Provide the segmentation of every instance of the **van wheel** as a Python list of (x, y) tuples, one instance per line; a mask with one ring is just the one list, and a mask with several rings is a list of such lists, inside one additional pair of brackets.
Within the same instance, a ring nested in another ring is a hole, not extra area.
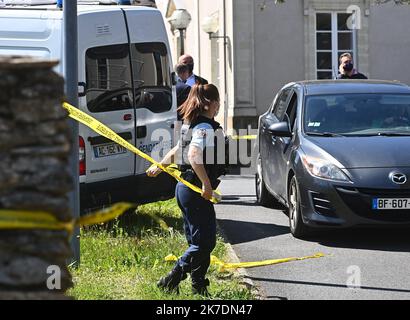
[(291, 180), (288, 192), (288, 211), (290, 230), (293, 236), (297, 238), (303, 238), (310, 234), (310, 228), (304, 224), (301, 214), (301, 205), (299, 188), (297, 180), (294, 175)]
[(271, 206), (277, 203), (276, 199), (270, 193), (267, 189), (263, 179), (262, 168), (260, 156), (260, 154), (258, 154), (257, 159), (257, 171), (255, 175), (255, 184), (257, 203), (263, 206)]

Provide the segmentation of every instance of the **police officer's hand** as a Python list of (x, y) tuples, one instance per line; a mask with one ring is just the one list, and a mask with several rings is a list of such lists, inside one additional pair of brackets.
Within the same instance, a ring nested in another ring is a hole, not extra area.
[(211, 199), (213, 194), (213, 190), (211, 184), (209, 183), (202, 185), (202, 191), (201, 195), (204, 199), (209, 200)]
[(151, 166), (146, 172), (147, 176), (150, 177), (155, 177), (159, 175), (162, 171), (162, 169), (161, 169), (155, 165), (153, 166)]

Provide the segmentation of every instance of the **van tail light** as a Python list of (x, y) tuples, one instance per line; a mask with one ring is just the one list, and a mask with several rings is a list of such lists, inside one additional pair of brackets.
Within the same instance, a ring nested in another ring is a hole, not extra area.
[(79, 175), (85, 175), (86, 173), (86, 162), (85, 145), (84, 140), (80, 135), (79, 140)]

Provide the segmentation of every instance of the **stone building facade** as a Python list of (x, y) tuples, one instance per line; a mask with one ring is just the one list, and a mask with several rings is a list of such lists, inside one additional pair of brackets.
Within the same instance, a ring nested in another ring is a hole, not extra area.
[[(407, 65), (407, 58), (410, 54), (410, 38), (408, 34), (410, 27), (410, 5), (396, 5), (393, 1), (379, 6), (372, 0), (288, 0), (283, 4), (277, 4), (272, 0), (156, 0), (158, 7), (163, 13), (166, 21), (174, 9), (185, 8), (191, 14), (192, 20), (186, 32), (185, 51), (191, 53), (197, 62), (195, 72), (206, 78), (217, 85), (225, 96), (223, 100), (228, 109), (228, 123), (230, 128), (245, 128), (249, 125), (256, 129), (258, 116), (266, 111), (277, 91), (288, 82), (309, 79), (332, 78), (337, 75), (338, 57), (341, 52), (350, 51), (354, 55), (357, 68), (369, 77), (375, 79), (396, 80), (410, 84), (410, 73), (403, 67)], [(220, 38), (211, 40), (201, 27), (202, 23), (209, 17), (216, 18), (219, 24), (218, 36), (226, 36), (226, 41)], [(169, 35), (174, 47), (174, 63), (177, 55), (179, 33), (169, 31)], [(226, 60), (223, 53), (226, 48)], [(228, 79), (223, 79), (225, 73)]]

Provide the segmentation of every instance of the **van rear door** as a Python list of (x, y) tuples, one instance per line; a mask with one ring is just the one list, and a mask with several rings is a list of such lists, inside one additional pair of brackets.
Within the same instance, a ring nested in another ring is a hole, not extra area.
[[(157, 160), (161, 159), (166, 152), (172, 148), (173, 138), (173, 127), (176, 120), (176, 108), (175, 89), (172, 84), (171, 73), (172, 64), (167, 35), (161, 13), (156, 9), (134, 10), (130, 8), (124, 8), (130, 39), (131, 63), (134, 81), (134, 86), (136, 109), (136, 146), (142, 151), (152, 156)], [(136, 156), (136, 175), (144, 174), (150, 163)]]
[[(133, 105), (132, 81), (128, 37), (123, 13), (120, 9), (95, 12), (87, 11), (79, 13), (78, 19), (79, 33), (79, 83), (85, 83), (85, 96), (80, 98), (79, 104), (81, 109), (94, 117), (109, 127), (130, 143), (135, 144), (135, 110)], [(135, 154), (99, 135), (87, 127), (80, 125), (80, 136), (84, 139), (86, 150), (86, 175), (81, 182), (89, 183), (135, 175)]]

